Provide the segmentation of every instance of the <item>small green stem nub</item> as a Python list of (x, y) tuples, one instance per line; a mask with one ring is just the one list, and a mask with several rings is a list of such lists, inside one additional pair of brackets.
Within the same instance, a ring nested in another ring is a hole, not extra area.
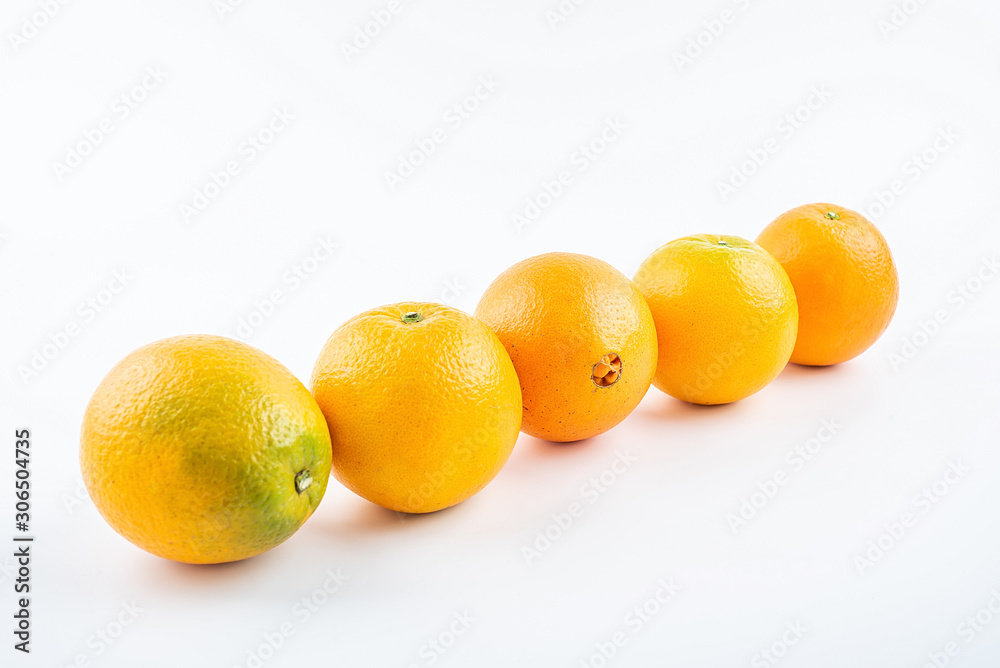
[(719, 241), (719, 245), (727, 246), (727, 242), (723, 239), (720, 239)]
[(825, 215), (828, 219), (833, 220), (839, 219), (840, 215), (834, 211), (830, 211), (825, 214)]
[(410, 312), (402, 315), (401, 321), (406, 324), (414, 323), (422, 321), (423, 317), (420, 313), (416, 312)]
[(311, 471), (304, 469), (296, 474), (295, 479), (294, 478), (296, 492), (300, 494), (312, 485)]

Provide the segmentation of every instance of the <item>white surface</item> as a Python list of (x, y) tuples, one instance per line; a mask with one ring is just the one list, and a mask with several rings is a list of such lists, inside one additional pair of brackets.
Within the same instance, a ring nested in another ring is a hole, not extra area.
[[(410, 666), (579, 666), (620, 630), (627, 640), (608, 666), (749, 666), (796, 621), (808, 629), (779, 663), (790, 668), (920, 666), (952, 640), (961, 652), (948, 665), (985, 668), (1000, 664), (1000, 618), (970, 636), (956, 627), (987, 604), (1000, 582), (1000, 456), (997, 452), (999, 280), (994, 278), (960, 308), (953, 289), (973, 279), (1000, 241), (996, 220), (1000, 7), (989, 0), (927, 3), (886, 39), (877, 25), (894, 11), (892, 1), (586, 2), (554, 30), (544, 17), (553, 2), (409, 2), (351, 64), (339, 47), (386, 2), (244, 2), (220, 20), (211, 2), (70, 2), (15, 53), (8, 34), (39, 9), (32, 0), (8, 0), (0, 13), (0, 134), (0, 283), (3, 287), (1, 540), (12, 534), (13, 430), (27, 425), (34, 434), (34, 651), (28, 658), (11, 649), (12, 575), (0, 570), (4, 666), (67, 666), (80, 654), (94, 666), (245, 666), (266, 635), (288, 621), (294, 632), (264, 665)], [(897, 178), (901, 195), (877, 220), (895, 253), (901, 276), (901, 303), (888, 333), (862, 357), (833, 369), (790, 368), (766, 390), (736, 405), (710, 409), (688, 406), (652, 390), (631, 418), (599, 439), (560, 447), (522, 436), (509, 465), (483, 493), (453, 510), (403, 521), (333, 484), (316, 516), (284, 546), (243, 564), (204, 568), (171, 564), (146, 554), (111, 531), (88, 501), (70, 503), (79, 488), (78, 428), (87, 398), (109, 368), (137, 345), (184, 332), (231, 334), (276, 289), (285, 300), (248, 339), (307, 379), (319, 347), (337, 324), (363, 309), (405, 299), (445, 300), (469, 312), (494, 275), (521, 258), (555, 249), (593, 254), (631, 274), (653, 248), (683, 234), (720, 231), (752, 238), (776, 215), (800, 203), (830, 201), (865, 210)], [(785, 454), (818, 434), (823, 418), (844, 427), (737, 533), (725, 519), (764, 480), (791, 469)], [(185, 224), (178, 208), (232, 159), (243, 169), (202, 214)], [(438, 126), (446, 142), (393, 193), (383, 175)], [(573, 181), (542, 216), (518, 233), (510, 217), (564, 169)], [(679, 72), (673, 55), (727, 6), (735, 18), (692, 65)], [(51, 166), (107, 116), (114, 130), (60, 183)], [(530, 565), (521, 549), (574, 501), (584, 514)], [(916, 523), (861, 575), (853, 559), (907, 510)], [(71, 322), (81, 330), (35, 378), (23, 383), (17, 368)], [(775, 151), (736, 193), (723, 202), (717, 184), (771, 137)], [(909, 362), (895, 369), (888, 358), (940, 308), (949, 319)], [(240, 143), (269, 122), (274, 108), (287, 108), (295, 118), (250, 162)], [(671, 578), (684, 588), (638, 631), (627, 615)], [(576, 150), (616, 117), (628, 126), (585, 171)], [(971, 467), (926, 513), (913, 498), (948, 470), (951, 459)], [(294, 605), (323, 585), (331, 568), (350, 578), (308, 621)], [(157, 65), (167, 75), (126, 118), (117, 100)], [(143, 611), (103, 653), (92, 638), (134, 601)], [(441, 657), (420, 649), (466, 612), (476, 619)], [(958, 136), (925, 172), (906, 164), (945, 128)], [(327, 236), (339, 249), (300, 285), (290, 275)], [(597, 499), (584, 485), (611, 465), (619, 452), (636, 459)], [(810, 98), (814, 86), (832, 93), (794, 133), (778, 123)], [(460, 124), (448, 110), (476, 90), (481, 76), (500, 83)], [(123, 269), (132, 279), (93, 317), (86, 306)]]

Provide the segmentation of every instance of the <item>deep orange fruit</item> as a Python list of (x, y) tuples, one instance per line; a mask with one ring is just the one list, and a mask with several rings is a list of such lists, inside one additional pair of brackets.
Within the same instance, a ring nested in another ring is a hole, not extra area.
[(762, 231), (756, 241), (771, 253), (785, 269), (795, 289), (799, 310), (798, 336), (790, 361), (800, 364), (819, 366), (837, 364), (858, 356), (874, 343), (886, 329), (895, 311), (899, 291), (897, 270), (886, 241), (877, 228), (859, 213), (836, 205), (822, 203), (797, 207), (779, 216)]
[(656, 366), (656, 343), (655, 330), (649, 308), (633, 283), (609, 264), (589, 256), (565, 253), (549, 253), (524, 260), (507, 269), (487, 288), (474, 314), (494, 330), (514, 362), (520, 382), (524, 405), (522, 430), (533, 436), (554, 441), (573, 441), (599, 435), (621, 422), (638, 405), (648, 389)]

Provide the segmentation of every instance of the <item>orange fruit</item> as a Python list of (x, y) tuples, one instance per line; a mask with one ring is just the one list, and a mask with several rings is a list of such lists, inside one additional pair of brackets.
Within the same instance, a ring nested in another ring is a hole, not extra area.
[(856, 357), (872, 345), (886, 329), (894, 314), (898, 298), (898, 276), (892, 256), (884, 237), (867, 219), (857, 212), (836, 205), (821, 203), (797, 207), (779, 216), (762, 231), (756, 241), (770, 252), (783, 266), (795, 288), (799, 309), (799, 330), (791, 361), (799, 364), (820, 366), (840, 363)]
[(316, 508), (325, 493), (330, 467), (330, 439), (322, 414), (306, 388), (280, 363), (260, 351), (240, 342), (216, 336), (181, 336), (160, 341), (135, 350), (116, 365), (102, 381), (88, 404), (82, 426), (80, 459), (85, 485), (99, 512), (116, 531), (141, 548), (164, 558), (189, 563), (221, 563), (252, 557), (278, 545), (294, 533)]
[(518, 436), (521, 412), (521, 395), (513, 365), (496, 336), (483, 323), (456, 309), (439, 304), (407, 302), (371, 309), (342, 324), (329, 338), (315, 363), (311, 388), (328, 424), (333, 444), (333, 473), (349, 490), (388, 509), (411, 513), (426, 513), (452, 506), (474, 495), (494, 478), (508, 459)]
[(755, 393), (772, 381), (786, 365), (795, 342), (797, 319), (796, 299), (791, 283), (781, 266), (760, 246), (739, 237), (706, 234), (679, 238), (657, 249), (643, 262), (633, 279), (646, 299), (652, 312), (659, 344), (659, 362), (653, 383), (657, 388), (674, 397), (696, 404), (721, 404), (737, 401)]
[(565, 253), (549, 253), (524, 260), (507, 269), (487, 288), (474, 314), (494, 330), (512, 359), (519, 376), (524, 403), (523, 432), (550, 441), (572, 441), (592, 437), (611, 429), (632, 412), (648, 390), (656, 365), (656, 338), (650, 310), (633, 283), (609, 264), (589, 256)]

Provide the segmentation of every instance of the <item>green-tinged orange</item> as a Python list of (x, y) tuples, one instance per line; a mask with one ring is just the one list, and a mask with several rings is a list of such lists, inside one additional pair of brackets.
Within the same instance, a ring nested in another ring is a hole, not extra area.
[(275, 547), (293, 534), (314, 511), (324, 495), (330, 473), (331, 445), (324, 417), (307, 389), (279, 362), (251, 346), (222, 337), (198, 335), (169, 338), (135, 350), (115, 366), (100, 384), (87, 407), (82, 429), (80, 458), (85, 485), (98, 510), (115, 530), (141, 548), (164, 558), (187, 563), (222, 563), (249, 558)]

